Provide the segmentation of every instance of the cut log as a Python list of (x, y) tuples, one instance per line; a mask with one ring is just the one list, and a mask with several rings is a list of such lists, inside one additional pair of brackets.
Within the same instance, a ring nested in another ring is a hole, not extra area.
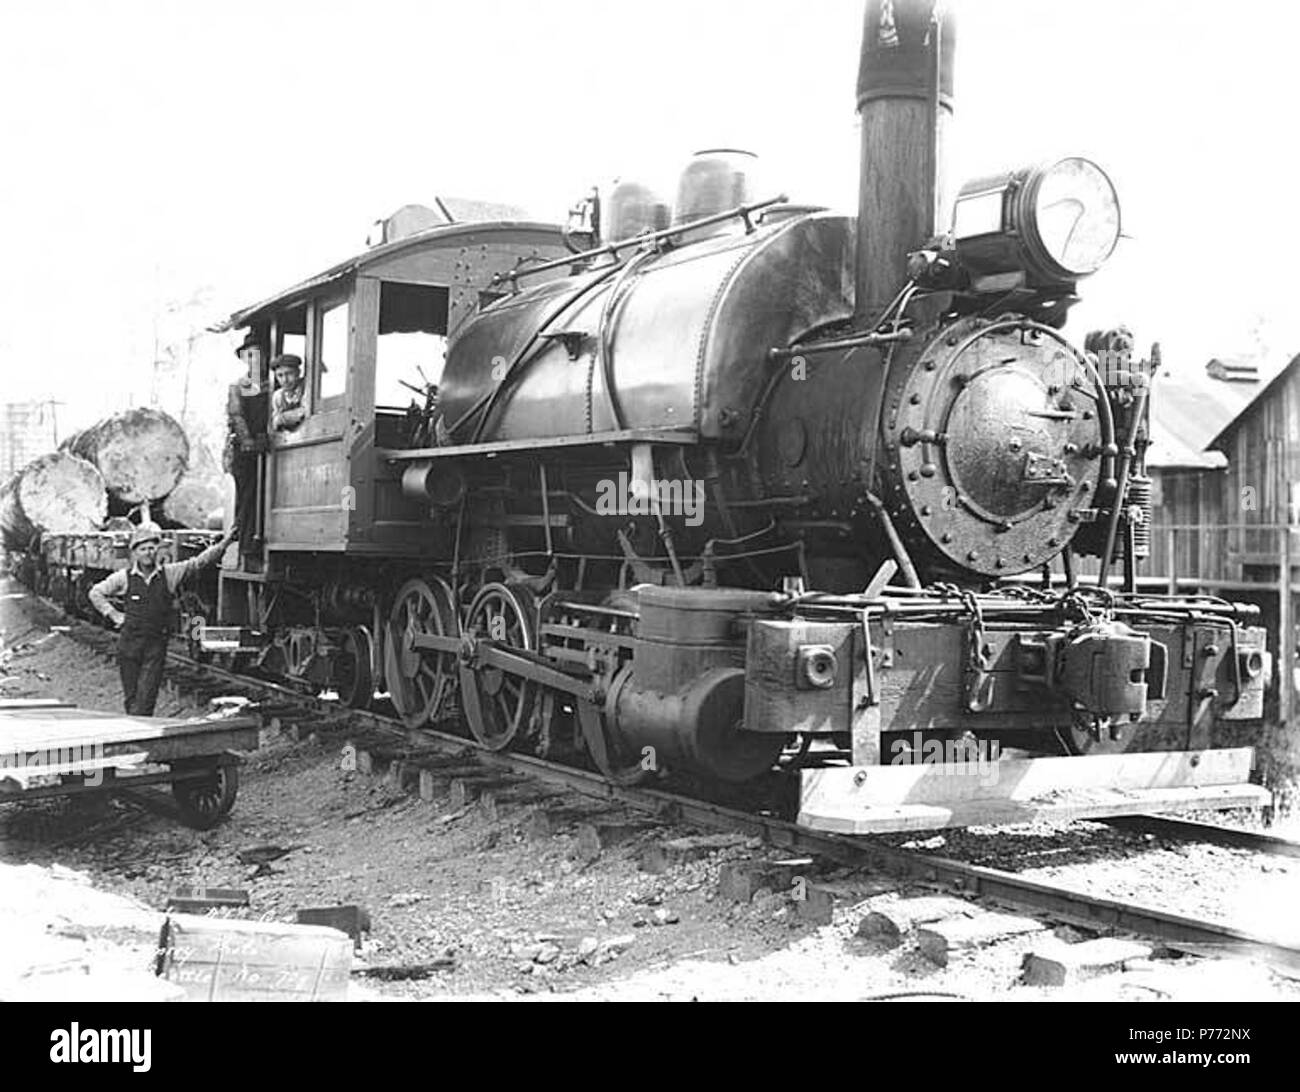
[(166, 527), (200, 529), (211, 528), (214, 513), (218, 521), (216, 525), (220, 529), (220, 512), (223, 506), (223, 489), (219, 479), (209, 479), (188, 475), (170, 493), (162, 503), (162, 525)]
[(76, 534), (98, 530), (106, 518), (108, 502), (102, 477), (96, 468), (84, 459), (65, 453), (52, 453), (40, 457), (27, 465), (0, 487), (0, 529), (5, 545), (14, 550), (26, 549), (37, 534)]
[(100, 471), (109, 495), (110, 514), (119, 515), (144, 502), (159, 502), (176, 488), (188, 468), (189, 444), (183, 429), (171, 416), (155, 409), (140, 406), (112, 416), (68, 437), (60, 447), (89, 461)]

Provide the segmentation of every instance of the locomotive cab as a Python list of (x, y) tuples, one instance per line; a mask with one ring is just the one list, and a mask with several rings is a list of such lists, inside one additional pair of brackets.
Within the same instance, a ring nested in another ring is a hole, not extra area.
[(272, 358), (289, 352), (303, 359), (303, 421), (295, 427), (269, 431), (259, 465), (257, 512), (260, 564), (246, 565), (232, 552), (220, 574), (217, 627), (210, 628), (210, 647), (257, 657), (277, 673), (315, 683), (330, 682), (340, 647), (361, 648), (377, 678), (376, 618), (390, 591), (383, 582), (442, 554), (446, 545), (428, 518), (428, 506), (405, 497), (386, 452), (419, 444), (428, 435), (446, 339), (481, 305), (479, 290), (490, 271), (567, 254), (559, 227), (526, 221), (405, 224), (409, 217), (397, 217), (413, 233), (386, 239), (362, 254), (232, 316), (225, 328), (249, 331)]

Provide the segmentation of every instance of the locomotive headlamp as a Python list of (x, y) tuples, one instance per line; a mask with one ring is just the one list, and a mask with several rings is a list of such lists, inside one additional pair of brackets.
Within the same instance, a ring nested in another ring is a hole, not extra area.
[(954, 208), (953, 234), (960, 263), (971, 275), (973, 286), (1007, 287), (1020, 280), (1034, 286), (1069, 285), (1099, 268), (1113, 251), (1120, 234), (1120, 210), (1115, 190), (1108, 176), (1090, 160), (1074, 157), (966, 183), (958, 195)]

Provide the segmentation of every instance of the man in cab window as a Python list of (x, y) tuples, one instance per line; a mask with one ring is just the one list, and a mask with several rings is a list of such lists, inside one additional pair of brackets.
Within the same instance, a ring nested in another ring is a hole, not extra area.
[(308, 415), (304, 404), (304, 384), (302, 378), (302, 360), (295, 354), (281, 354), (271, 361), (271, 367), (278, 385), (271, 398), (271, 426), (273, 431), (291, 431), (298, 428)]

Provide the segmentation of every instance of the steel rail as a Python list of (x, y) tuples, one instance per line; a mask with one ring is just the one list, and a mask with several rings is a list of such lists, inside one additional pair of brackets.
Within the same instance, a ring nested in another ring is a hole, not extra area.
[[(170, 649), (167, 660), (250, 689), (288, 698), (293, 704), (325, 716), (342, 715), (411, 744), (474, 752), (475, 758), (486, 765), (523, 774), (597, 798), (617, 802), (668, 821), (750, 835), (770, 845), (798, 854), (823, 856), (842, 864), (873, 869), (908, 880), (948, 887), (1010, 907), (1031, 911), (1067, 924), (1129, 932), (1159, 940), (1171, 949), (1199, 955), (1239, 955), (1258, 958), (1293, 976), (1300, 976), (1300, 940), (1264, 936), (1221, 923), (1191, 918), (1151, 907), (1092, 895), (999, 870), (843, 835), (809, 830), (785, 819), (741, 810), (663, 790), (613, 785), (597, 773), (516, 752), (490, 751), (473, 739), (430, 728), (409, 729), (398, 720), (372, 712), (351, 709), (270, 681), (236, 674)], [(1129, 823), (1149, 823), (1205, 841), (1217, 841), (1293, 855), (1277, 846), (1296, 843), (1251, 832), (1152, 816), (1129, 817)]]
[(1193, 841), (1249, 850), (1267, 855), (1300, 859), (1300, 841), (1262, 832), (1223, 826), (1196, 820), (1159, 815), (1134, 815), (1101, 820), (1119, 829), (1138, 830), (1181, 841)]

